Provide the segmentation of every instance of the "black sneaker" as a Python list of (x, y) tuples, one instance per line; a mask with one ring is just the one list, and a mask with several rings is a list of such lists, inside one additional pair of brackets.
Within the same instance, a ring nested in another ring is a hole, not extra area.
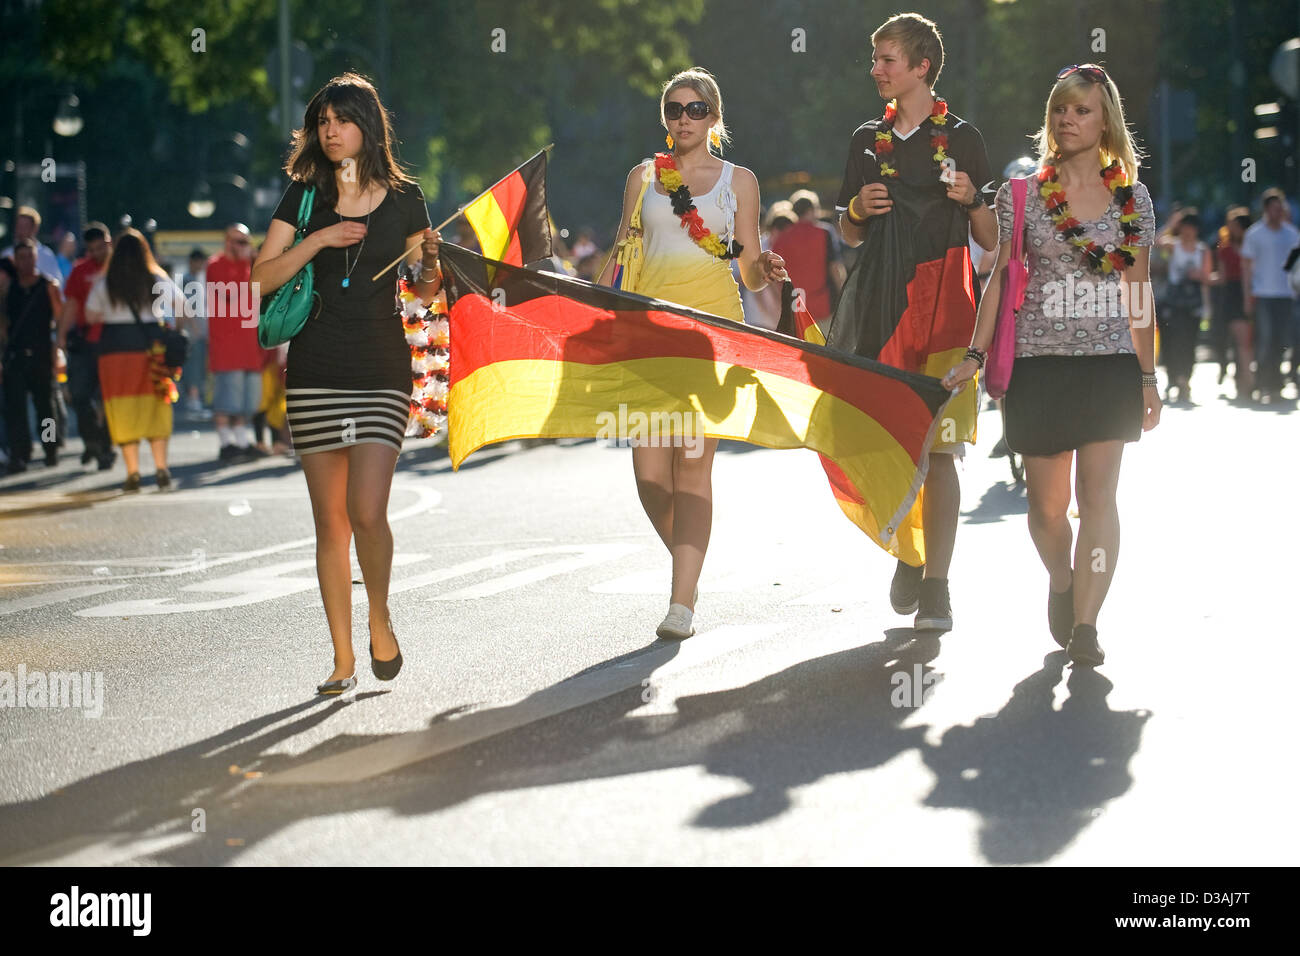
[(1087, 624), (1075, 624), (1067, 649), (1067, 653), (1072, 663), (1076, 665), (1095, 667), (1104, 663), (1105, 655), (1097, 640), (1097, 631), (1095, 627)]
[(914, 568), (899, 559), (891, 584), (890, 593), (890, 603), (896, 614), (910, 614), (917, 611), (920, 585), (924, 574), (924, 565)]
[(921, 581), (919, 591), (919, 609), (914, 622), (914, 629), (928, 631), (951, 631), (953, 623), (947, 579), (927, 578)]
[(1050, 633), (1061, 648), (1068, 648), (1074, 625), (1073, 594), (1073, 579), (1065, 592), (1054, 592), (1049, 589), (1048, 610), (1048, 620)]

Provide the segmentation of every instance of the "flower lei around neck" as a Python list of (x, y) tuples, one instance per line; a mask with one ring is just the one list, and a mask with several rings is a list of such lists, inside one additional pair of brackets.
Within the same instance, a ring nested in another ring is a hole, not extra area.
[(1119, 208), (1122, 239), (1118, 247), (1109, 243), (1104, 248), (1085, 236), (1082, 224), (1071, 215), (1063, 186), (1059, 183), (1057, 167), (1053, 164), (1045, 165), (1038, 174), (1039, 190), (1048, 212), (1062, 237), (1081, 250), (1089, 267), (1096, 273), (1122, 272), (1134, 263), (1140, 231), (1133, 190), (1122, 165), (1118, 160), (1114, 160), (1099, 172)]
[(687, 229), (690, 237), (696, 244), (710, 255), (722, 260), (739, 258), (744, 247), (733, 238), (729, 245), (706, 227), (678, 170), (672, 154), (656, 153), (654, 162), (657, 177), (668, 193), (674, 213), (679, 216), (683, 227)]
[[(897, 114), (897, 100), (891, 100), (886, 106), (883, 119), (884, 129), (875, 133), (875, 152), (878, 159), (882, 178), (898, 178), (899, 174), (896, 167), (889, 165), (889, 158), (894, 152), (893, 127)], [(933, 158), (937, 171), (942, 171), (944, 162), (948, 157), (947, 153), (948, 141), (946, 132), (947, 104), (943, 98), (936, 95), (931, 113), (927, 118), (932, 125), (930, 133)]]

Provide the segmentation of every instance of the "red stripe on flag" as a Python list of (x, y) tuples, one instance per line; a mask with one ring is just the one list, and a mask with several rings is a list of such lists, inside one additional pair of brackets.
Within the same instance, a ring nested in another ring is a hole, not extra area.
[(975, 318), (968, 249), (965, 245), (948, 249), (944, 258), (918, 264), (907, 289), (908, 306), (900, 318), (893, 333), (880, 354), (879, 360), (896, 368), (914, 371), (923, 368), (927, 356), (969, 345)]

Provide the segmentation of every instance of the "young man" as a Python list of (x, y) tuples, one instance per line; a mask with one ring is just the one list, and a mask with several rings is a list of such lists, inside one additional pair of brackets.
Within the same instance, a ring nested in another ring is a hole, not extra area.
[(1300, 232), (1286, 220), (1287, 205), (1284, 193), (1274, 187), (1264, 192), (1261, 219), (1246, 230), (1241, 249), (1243, 298), (1245, 315), (1255, 320), (1256, 339), (1257, 381), (1263, 402), (1276, 401), (1282, 388), (1281, 361), (1286, 342), (1294, 298), (1285, 268), (1289, 254), (1300, 242)]
[(85, 302), (96, 279), (103, 274), (111, 248), (111, 239), (107, 225), (91, 221), (83, 232), (87, 255), (74, 264), (64, 286), (65, 303), (58, 325), (58, 346), (66, 351), (69, 388), (78, 428), (84, 445), (82, 464), (97, 460), (99, 471), (111, 468), (116, 456), (108, 431), (100, 391), (96, 349), (103, 325), (88, 326), (85, 317)]
[(53, 398), (54, 352), (53, 329), (63, 305), (57, 282), (38, 271), (38, 243), (29, 236), (16, 240), (13, 258), (17, 278), (9, 282), (5, 310), (9, 322), (2, 363), (4, 414), (9, 445), (7, 473), (14, 474), (26, 471), (33, 450), (28, 417), (28, 396), (34, 405), (46, 465), (52, 467), (58, 463), (58, 439)]
[[(837, 207), (841, 234), (850, 247), (867, 244), (847, 281), (829, 329), (828, 344), (909, 371), (940, 377), (963, 359), (974, 329), (975, 318), (968, 236), (986, 250), (997, 246), (998, 226), (990, 205), (996, 192), (979, 130), (948, 111), (932, 90), (943, 64), (943, 44), (935, 23), (916, 14), (899, 14), (873, 32), (872, 78), (887, 107), (883, 116), (866, 122), (853, 135)], [(960, 493), (953, 457), (963, 455), (965, 443), (974, 441), (977, 392), (969, 388), (948, 404), (933, 444), (920, 502), (898, 535), (899, 560), (890, 591), (891, 605), (898, 614), (916, 613), (917, 630), (950, 631), (952, 618), (947, 579), (958, 520)]]

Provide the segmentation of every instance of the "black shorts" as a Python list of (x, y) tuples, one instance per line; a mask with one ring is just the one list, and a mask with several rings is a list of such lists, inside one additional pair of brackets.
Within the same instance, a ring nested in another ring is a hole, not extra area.
[(1087, 443), (1116, 440), (1127, 442), (1140, 440), (1144, 410), (1140, 363), (1132, 353), (1095, 356), (1045, 356), (1015, 359), (1011, 380), (1002, 405), (1007, 446), (1021, 455), (1048, 456), (1079, 448)]

